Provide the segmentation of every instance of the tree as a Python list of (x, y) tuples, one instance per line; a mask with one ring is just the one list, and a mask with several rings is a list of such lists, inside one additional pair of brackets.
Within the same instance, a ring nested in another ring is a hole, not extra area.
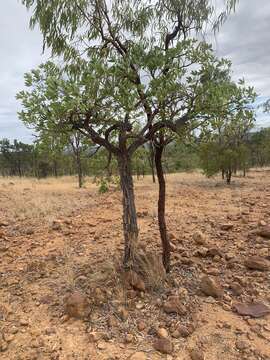
[(29, 174), (33, 166), (34, 160), (34, 146), (29, 144), (25, 144), (22, 142), (15, 139), (12, 144), (7, 138), (0, 141), (0, 148), (1, 162), (2, 172), (4, 175), (15, 176), (19, 176), (21, 177)]
[(251, 154), (251, 158), (250, 161), (252, 166), (261, 166), (259, 167), (268, 166), (270, 163), (270, 129), (269, 127), (267, 128), (263, 128), (258, 131), (251, 133), (248, 138), (247, 144), (249, 148)]
[(221, 171), (226, 178), (227, 184), (230, 184), (233, 171), (241, 169), (245, 172), (247, 167), (247, 163), (249, 156), (247, 145), (248, 136), (250, 131), (254, 126), (255, 121), (254, 110), (249, 106), (254, 101), (256, 95), (252, 89), (247, 89), (243, 87), (236, 87), (235, 90), (237, 91), (241, 101), (230, 105), (227, 110), (227, 115), (223, 118), (222, 114), (211, 122), (211, 127), (204, 130), (201, 135), (200, 154), (202, 168), (207, 176), (212, 176)]
[[(125, 241), (124, 265), (128, 265), (132, 261), (138, 238), (138, 229), (132, 175), (131, 166), (132, 156), (139, 147), (150, 141), (158, 130), (167, 127), (176, 132), (178, 126), (189, 121), (195, 100), (190, 92), (196, 87), (198, 73), (212, 63), (217, 61), (206, 44), (195, 39), (187, 39), (187, 29), (201, 30), (215, 12), (211, 1), (191, 0), (161, 0), (156, 2), (117, 0), (113, 1), (97, 0), (88, 1), (82, 0), (56, 0), (52, 2), (41, 0), (22, 0), (23, 4), (33, 9), (32, 27), (38, 24), (43, 35), (44, 47), (49, 47), (53, 55), (63, 56), (66, 66), (63, 73), (55, 68), (39, 82), (40, 74), (45, 68), (37, 70), (36, 74), (28, 75), (29, 85), (33, 84), (37, 99), (29, 94), (21, 94), (27, 109), (34, 111), (33, 102), (49, 106), (55, 121), (66, 121), (95, 143), (104, 147), (117, 158), (123, 194), (123, 225)], [(231, 0), (226, 2), (226, 7), (215, 23), (217, 27), (237, 2)], [(193, 73), (195, 63), (199, 70)], [(141, 126), (138, 132), (136, 124)], [(32, 116), (29, 111), (27, 115)]]

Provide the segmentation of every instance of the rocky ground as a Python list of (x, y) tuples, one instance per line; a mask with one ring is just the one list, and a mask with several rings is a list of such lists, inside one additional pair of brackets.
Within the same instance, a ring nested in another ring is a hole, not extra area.
[(165, 277), (159, 258), (160, 249), (156, 207), (157, 186), (152, 184), (150, 177), (136, 182), (136, 198), (138, 210), (141, 250), (137, 261), (142, 273), (121, 273), (120, 261), (123, 248), (121, 222), (121, 193), (116, 189), (111, 189), (108, 194), (99, 195), (96, 186), (87, 181), (85, 189), (78, 190), (70, 179), (33, 182), (26, 180), (0, 180), (0, 358), (4, 360), (91, 359), (111, 360), (115, 359), (148, 360), (168, 359), (189, 360), (232, 360), (241, 359), (251, 360), (270, 359), (270, 263), (270, 171), (251, 171), (246, 179), (235, 177), (230, 187), (223, 185), (219, 178), (209, 180), (197, 173), (172, 175), (168, 176), (167, 220), (173, 252), (172, 273)]

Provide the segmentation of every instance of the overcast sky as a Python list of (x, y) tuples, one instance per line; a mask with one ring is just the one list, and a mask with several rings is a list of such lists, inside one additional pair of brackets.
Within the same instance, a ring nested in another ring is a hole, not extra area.
[[(24, 84), (23, 74), (44, 61), (45, 57), (42, 53), (42, 38), (38, 30), (30, 31), (29, 26), (29, 15), (19, 0), (7, 0), (1, 2), (0, 23), (0, 48), (1, 52), (0, 61), (0, 138), (7, 137), (11, 139), (16, 138), (26, 142), (32, 142), (32, 131), (26, 129), (22, 123), (18, 120), (17, 113), (19, 105), (15, 98), (16, 93), (22, 89)], [(231, 59), (233, 63), (234, 79), (245, 78), (248, 84), (254, 86), (259, 96), (258, 103), (270, 97), (270, 0), (240, 0), (236, 13), (231, 16), (216, 37), (214, 45), (218, 55)], [(257, 117), (257, 126), (270, 124), (270, 115), (263, 114), (260, 110)]]

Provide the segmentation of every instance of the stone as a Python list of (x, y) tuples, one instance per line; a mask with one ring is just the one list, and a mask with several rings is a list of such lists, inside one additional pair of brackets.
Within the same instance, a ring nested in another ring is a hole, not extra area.
[(163, 354), (172, 354), (173, 350), (173, 345), (170, 339), (166, 338), (159, 338), (154, 341), (153, 346), (155, 350)]
[(172, 337), (177, 339), (181, 337), (181, 335), (178, 329), (175, 329), (171, 334)]
[(23, 326), (28, 326), (29, 324), (29, 322), (25, 319), (21, 319), (20, 321), (20, 325)]
[(237, 304), (233, 304), (233, 309), (239, 314), (245, 316), (250, 316), (255, 318), (259, 318), (264, 316), (270, 313), (270, 308), (266, 305), (262, 303), (253, 303), (249, 304), (239, 303), (235, 303)]
[(206, 235), (200, 231), (196, 231), (193, 235), (193, 239), (196, 244), (199, 245), (205, 245), (207, 244), (207, 240), (208, 240)]
[(136, 290), (141, 291), (145, 291), (146, 287), (144, 282), (142, 278), (135, 272), (131, 270), (125, 273), (125, 281)]
[(168, 338), (168, 333), (166, 329), (164, 328), (159, 328), (157, 331), (157, 336), (161, 338)]
[(233, 228), (233, 224), (229, 223), (223, 223), (225, 224), (221, 224), (220, 229), (221, 227), (221, 230), (227, 231)]
[(235, 345), (237, 349), (241, 351), (245, 350), (249, 348), (249, 343), (247, 341), (239, 339), (239, 340), (236, 341)]
[(97, 344), (97, 348), (100, 350), (105, 350), (106, 348), (107, 347), (105, 342), (100, 342)]
[(129, 333), (129, 334), (126, 335), (125, 340), (126, 343), (132, 343), (134, 339), (134, 336), (133, 335)]
[(252, 256), (248, 258), (247, 258), (244, 263), (247, 268), (252, 270), (265, 271), (269, 270), (270, 266), (270, 262), (267, 260), (261, 257), (257, 256)]
[(189, 331), (188, 327), (184, 326), (185, 325), (180, 325), (177, 329), (181, 337), (185, 338), (189, 336), (191, 332)]
[(141, 352), (137, 352), (130, 356), (129, 359), (130, 360), (147, 360), (147, 358), (145, 354), (146, 353)]
[(108, 326), (111, 327), (116, 327), (118, 323), (117, 324), (117, 320), (114, 315), (110, 315), (107, 321)]
[(264, 226), (257, 231), (257, 235), (258, 235), (265, 238), (270, 239), (270, 226)]
[(200, 288), (205, 295), (214, 297), (215, 298), (220, 298), (223, 296), (224, 292), (220, 284), (219, 284), (212, 278), (208, 276), (204, 276), (201, 280)]
[(137, 325), (138, 330), (141, 331), (145, 330), (146, 328), (146, 323), (143, 321), (139, 321)]
[(208, 249), (207, 254), (207, 256), (215, 257), (216, 256), (222, 257), (222, 252), (219, 248), (215, 247), (211, 247), (213, 248)]
[(52, 222), (51, 229), (56, 231), (61, 230), (62, 226), (61, 227), (61, 222), (59, 220), (55, 220)]
[(243, 293), (243, 289), (241, 285), (239, 283), (235, 282), (236, 283), (232, 283), (230, 286), (230, 288), (235, 295), (239, 296)]
[(205, 357), (202, 350), (200, 349), (192, 349), (190, 352), (190, 356), (192, 360), (205, 360)]
[(176, 313), (177, 314), (182, 315), (186, 314), (186, 310), (184, 306), (181, 302), (178, 296), (170, 296), (167, 300), (163, 305), (163, 307), (164, 311), (168, 314)]
[(8, 222), (4, 221), (0, 221), (0, 227), (6, 227), (10, 224)]
[(90, 309), (87, 297), (83, 294), (77, 291), (76, 291), (66, 297), (65, 299), (64, 306), (66, 315), (70, 317), (80, 319), (84, 318), (88, 316), (90, 312)]

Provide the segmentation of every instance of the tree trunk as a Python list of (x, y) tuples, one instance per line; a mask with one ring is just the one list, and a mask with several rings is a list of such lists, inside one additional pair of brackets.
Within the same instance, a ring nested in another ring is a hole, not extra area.
[(54, 158), (53, 161), (53, 167), (54, 177), (58, 177), (58, 171), (57, 162)]
[(138, 234), (139, 234), (137, 222), (137, 215), (135, 203), (134, 188), (132, 174), (131, 165), (131, 161), (130, 157), (126, 154), (121, 154), (118, 158), (118, 163), (120, 178), (121, 188), (123, 193), (123, 197), (122, 201), (123, 205), (123, 226), (125, 245), (123, 262), (125, 267), (132, 267), (133, 263), (134, 256), (136, 249), (138, 241)]
[(232, 170), (231, 172), (231, 170), (227, 170), (226, 173), (226, 181), (228, 185), (231, 183)]
[(77, 150), (76, 157), (77, 170), (78, 176), (78, 182), (79, 188), (82, 188), (83, 184), (83, 176), (81, 160), (80, 152), (78, 151)]
[(225, 171), (226, 170), (222, 169), (222, 178), (224, 181), (225, 177)]
[(163, 169), (162, 164), (162, 154), (164, 149), (164, 145), (155, 146), (155, 160), (156, 170), (159, 186), (158, 212), (158, 216), (159, 228), (162, 244), (163, 250), (163, 264), (166, 272), (170, 272), (170, 254), (171, 250), (170, 243), (168, 237), (165, 218), (165, 210), (166, 190), (166, 186)]
[(153, 183), (156, 183), (155, 172), (154, 164), (155, 160), (155, 157), (154, 150), (152, 142), (150, 142), (150, 150), (149, 157), (148, 157), (151, 170), (152, 178)]
[(136, 169), (137, 180), (141, 179), (140, 178), (140, 172), (138, 166)]

